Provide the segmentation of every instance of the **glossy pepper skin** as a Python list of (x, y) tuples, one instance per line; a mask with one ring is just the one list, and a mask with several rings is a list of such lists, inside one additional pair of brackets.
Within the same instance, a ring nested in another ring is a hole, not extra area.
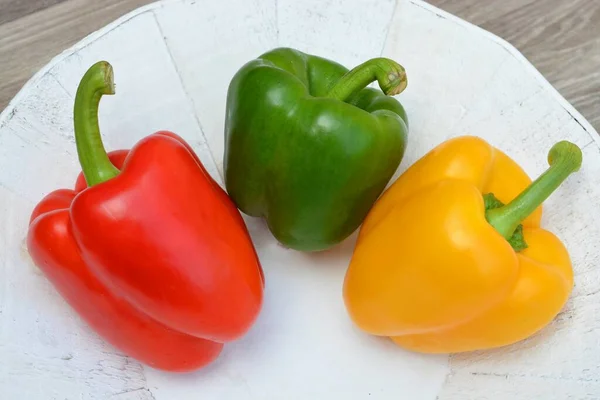
[(120, 150), (107, 155), (101, 142), (97, 118), (97, 108), (102, 94), (113, 94), (112, 69), (107, 62), (99, 62), (91, 67), (82, 79), (75, 102), (75, 135), (84, 178), (79, 177), (75, 190), (61, 189), (46, 196), (33, 211), (28, 234), (28, 249), (34, 261), (66, 300), (99, 335), (125, 353), (155, 368), (171, 371), (188, 371), (200, 368), (217, 358), (224, 344), (243, 336), (254, 323), (262, 306), (264, 281), (260, 264), (241, 215), (226, 194), (210, 176), (191, 148), (182, 138), (171, 132), (157, 132), (139, 141), (130, 151)]
[(579, 169), (582, 157), (580, 149), (570, 142), (558, 142), (549, 153), (550, 168), (533, 183), (519, 166), (505, 154), (479, 138), (459, 137), (441, 144), (408, 169), (377, 201), (363, 224), (344, 283), (344, 300), (349, 314), (358, 327), (371, 334), (390, 337), (401, 347), (424, 353), (448, 353), (487, 349), (515, 343), (539, 331), (556, 316), (567, 300), (573, 285), (573, 274), (568, 252), (557, 236), (539, 226), (542, 214), (541, 204), (569, 174)]
[[(351, 71), (332, 61), (287, 48), (279, 48), (266, 53), (244, 65), (232, 79), (228, 92), (225, 131), (224, 171), (227, 191), (240, 210), (249, 215), (265, 218), (272, 233), (286, 247), (303, 251), (317, 251), (326, 249), (340, 242), (355, 231), (396, 170), (404, 154), (408, 129), (406, 113), (400, 103), (390, 96), (401, 92), (407, 85), (405, 70), (393, 61), (381, 58), (370, 60)], [(365, 87), (377, 79), (383, 92)]]

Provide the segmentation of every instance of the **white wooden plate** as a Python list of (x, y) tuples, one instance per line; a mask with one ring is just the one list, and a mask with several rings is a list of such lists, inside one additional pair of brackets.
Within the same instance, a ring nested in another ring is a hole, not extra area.
[[(0, 117), (0, 399), (211, 399), (261, 400), (366, 399), (448, 400), (453, 399), (600, 399), (600, 245), (600, 148), (597, 133), (512, 46), (490, 34), (418, 0), (257, 0), (175, 1), (158, 2), (130, 13), (61, 54), (31, 79)], [(230, 78), (243, 63), (276, 46), (289, 46), (334, 59), (350, 67), (378, 55), (391, 57), (406, 66), (410, 86), (399, 98), (408, 110), (411, 126), (409, 147), (398, 174), (434, 146), (452, 136), (467, 134), (479, 135), (507, 152), (534, 177), (546, 168), (545, 154), (554, 142), (566, 138), (584, 148), (584, 167), (547, 201), (544, 225), (565, 240), (574, 264), (576, 286), (567, 307), (548, 328), (528, 340), (502, 349), (452, 356), (428, 356), (403, 351), (389, 341), (370, 337), (357, 331), (346, 316), (341, 297), (341, 283), (356, 237), (323, 254), (310, 255), (289, 251), (278, 245), (260, 221), (247, 218), (267, 278), (266, 303), (258, 323), (242, 341), (228, 345), (218, 361), (204, 370), (184, 375), (172, 375), (145, 367), (108, 346), (79, 320), (30, 260), (24, 243), (28, 218), (35, 203), (54, 188), (71, 187), (79, 170), (73, 138), (72, 117), (73, 96), (80, 77), (92, 63), (104, 59), (114, 64), (118, 95), (104, 98), (101, 104), (101, 126), (107, 149), (126, 148), (158, 129), (170, 129), (188, 139), (215, 178), (220, 179), (223, 149), (223, 123), (226, 89)]]

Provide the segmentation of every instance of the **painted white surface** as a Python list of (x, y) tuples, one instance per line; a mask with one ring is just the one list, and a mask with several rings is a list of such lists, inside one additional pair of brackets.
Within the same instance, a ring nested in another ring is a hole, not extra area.
[(220, 0), (218, 1), (179, 1), (154, 10), (154, 14), (168, 46), (174, 63), (180, 75), (190, 103), (194, 108), (212, 152), (219, 171), (222, 173), (222, 157), (224, 150), (224, 118), (228, 83), (235, 73), (243, 64), (277, 45), (276, 0)]
[(21, 101), (12, 104), (2, 118), (0, 124), (0, 358), (0, 400), (23, 399), (105, 399), (112, 395), (145, 387), (146, 382), (141, 366), (105, 343), (85, 325), (60, 297), (30, 259), (25, 244), (28, 220), (32, 209), (40, 197), (57, 187), (71, 187), (78, 172), (76, 151), (71, 138), (73, 134), (69, 115), (72, 111), (72, 100), (50, 74), (45, 74), (28, 85), (28, 89), (20, 95)]
[[(131, 13), (80, 42), (47, 65), (23, 89), (0, 116), (0, 365), (0, 399), (9, 399), (229, 399), (407, 399), (414, 400), (503, 399), (600, 399), (600, 292), (599, 249), (594, 240), (600, 239), (600, 214), (595, 207), (600, 197), (600, 141), (595, 131), (514, 48), (494, 36), (417, 0), (337, 0), (296, 2), (289, 0), (229, 0), (221, 2), (172, 0), (157, 3)], [(80, 76), (94, 62), (104, 58), (114, 65), (118, 95), (102, 99), (100, 123), (108, 148), (128, 147), (144, 136), (158, 129), (170, 129), (188, 139), (215, 178), (222, 167), (224, 103), (228, 81), (241, 64), (280, 44), (335, 59), (350, 67), (378, 54), (393, 58), (406, 66), (410, 86), (399, 98), (408, 111), (411, 125), (409, 148), (398, 173), (443, 140), (465, 133), (482, 136), (514, 157), (533, 177), (545, 169), (545, 154), (554, 142), (566, 138), (584, 147), (584, 168), (546, 202), (545, 226), (565, 240), (574, 261), (576, 288), (567, 306), (552, 325), (527, 341), (502, 349), (454, 356), (426, 356), (403, 351), (389, 342), (359, 333), (347, 319), (341, 298), (341, 281), (354, 244), (354, 236), (329, 252), (313, 256), (285, 250), (275, 242), (261, 221), (246, 218), (266, 273), (267, 284), (265, 308), (249, 336), (227, 347), (217, 362), (204, 370), (185, 375), (172, 375), (143, 367), (109, 347), (77, 318), (31, 262), (23, 242), (31, 209), (42, 196), (55, 188), (71, 186), (78, 170), (71, 120), (73, 95)]]
[(189, 100), (183, 87), (175, 65), (172, 60), (153, 12), (149, 10), (119, 25), (89, 45), (68, 56), (51, 68), (49, 72), (70, 95), (74, 98), (80, 79), (88, 68), (97, 61), (106, 60), (110, 62), (115, 70), (116, 95), (103, 97), (99, 114), (99, 118), (107, 149), (129, 148), (136, 142), (150, 133), (159, 130), (170, 130), (176, 132), (190, 144), (202, 159), (207, 159), (206, 166), (213, 175), (217, 173), (208, 147), (194, 111), (193, 105)]
[(344, 0), (306, 0), (302, 1), (290, 0), (278, 0), (278, 21), (279, 45), (292, 47), (302, 51), (327, 57), (351, 68), (369, 59), (380, 55), (396, 4), (396, 0), (355, 0), (351, 2)]

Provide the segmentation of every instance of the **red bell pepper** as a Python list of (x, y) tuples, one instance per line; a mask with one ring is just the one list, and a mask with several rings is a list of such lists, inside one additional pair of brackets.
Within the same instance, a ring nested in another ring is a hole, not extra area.
[(225, 342), (239, 338), (249, 330), (258, 316), (263, 300), (264, 277), (257, 255), (241, 215), (220, 186), (212, 179), (188, 144), (172, 132), (157, 132), (139, 141), (130, 151), (120, 150), (108, 156), (101, 141), (97, 114), (100, 98), (105, 94), (114, 94), (112, 67), (106, 62), (99, 62), (91, 67), (83, 77), (76, 95), (74, 113), (76, 143), (83, 176), (79, 178), (75, 190), (61, 189), (47, 195), (32, 212), (28, 236), (28, 249), (34, 261), (66, 300), (97, 333), (121, 351), (155, 368), (172, 371), (188, 371), (202, 367), (217, 358)]

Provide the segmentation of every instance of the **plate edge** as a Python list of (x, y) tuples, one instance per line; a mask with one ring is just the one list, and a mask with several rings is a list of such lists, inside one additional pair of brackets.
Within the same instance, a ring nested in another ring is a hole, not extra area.
[(549, 92), (562, 107), (581, 127), (591, 138), (600, 149), (600, 136), (594, 127), (543, 75), (516, 47), (506, 40), (495, 34), (469, 22), (457, 16), (432, 5), (423, 0), (406, 0), (410, 3), (443, 18), (476, 32), (484, 36), (504, 49), (525, 67), (527, 71), (532, 75), (545, 90)]
[[(600, 148), (600, 137), (595, 129), (579, 111), (568, 101), (562, 95), (522, 53), (514, 46), (504, 39), (482, 28), (452, 14), (436, 7), (422, 0), (407, 0), (410, 4), (424, 9), (432, 13), (445, 18), (487, 37), (491, 41), (502, 47), (525, 67), (528, 71), (560, 104), (593, 140)], [(54, 57), (30, 78), (10, 101), (6, 108), (0, 114), (0, 128), (4, 126), (11, 118), (17, 105), (31, 87), (35, 86), (52, 68), (65, 59), (124, 23), (142, 14), (173, 3), (184, 3), (188, 0), (160, 0), (130, 11), (102, 28), (91, 33), (75, 44)]]
[(17, 106), (28, 93), (30, 89), (40, 82), (55, 66), (67, 58), (128, 21), (140, 15), (164, 6), (171, 3), (183, 3), (187, 0), (160, 0), (133, 10), (114, 20), (98, 30), (92, 32), (74, 44), (53, 57), (43, 66), (28, 80), (24, 84), (21, 88), (9, 102), (7, 106), (0, 113), (0, 128), (6, 125), (11, 119)]

